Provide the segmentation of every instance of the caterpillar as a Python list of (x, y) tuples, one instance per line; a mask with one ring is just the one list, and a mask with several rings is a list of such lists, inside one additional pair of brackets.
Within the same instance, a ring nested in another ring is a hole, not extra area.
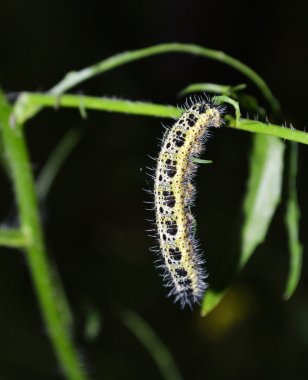
[(203, 268), (204, 260), (201, 255), (198, 241), (195, 235), (195, 219), (190, 211), (195, 199), (196, 191), (192, 182), (196, 174), (197, 166), (194, 162), (194, 158), (198, 158), (204, 150), (209, 131), (212, 127), (219, 128), (222, 124), (223, 108), (210, 99), (199, 99), (194, 102), (190, 99), (186, 101), (182, 115), (177, 120), (172, 127), (167, 130), (163, 138), (154, 177), (154, 202), (156, 233), (158, 238), (160, 262), (159, 268), (163, 268), (164, 285), (172, 289), (167, 296), (175, 295), (175, 302), (179, 302), (182, 308), (187, 305), (191, 308), (194, 303), (199, 303), (207, 287), (205, 280), (207, 276)]

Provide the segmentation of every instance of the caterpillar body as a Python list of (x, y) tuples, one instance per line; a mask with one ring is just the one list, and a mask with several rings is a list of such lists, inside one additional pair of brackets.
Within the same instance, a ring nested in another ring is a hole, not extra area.
[(165, 282), (165, 286), (171, 288), (169, 295), (175, 295), (175, 302), (179, 301), (182, 307), (200, 302), (207, 286), (205, 282), (206, 273), (203, 267), (204, 261), (201, 255), (198, 242), (195, 236), (195, 220), (190, 209), (194, 202), (196, 190), (192, 182), (196, 173), (197, 166), (192, 159), (199, 157), (204, 150), (210, 127), (220, 127), (222, 123), (222, 115), (223, 109), (212, 101), (201, 99), (191, 105), (186, 102), (184, 110), (181, 116), (167, 132), (164, 137), (158, 158), (154, 178), (154, 204), (157, 235), (159, 243), (160, 267), (164, 269), (163, 277)]

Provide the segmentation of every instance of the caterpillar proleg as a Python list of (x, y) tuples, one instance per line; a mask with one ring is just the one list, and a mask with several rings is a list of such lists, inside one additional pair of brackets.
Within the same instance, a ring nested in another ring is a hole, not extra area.
[(195, 196), (195, 189), (193, 182), (198, 165), (192, 160), (199, 157), (204, 150), (209, 130), (213, 127), (218, 129), (222, 124), (222, 108), (213, 101), (200, 99), (190, 105), (186, 102), (183, 114), (166, 133), (163, 140), (157, 162), (154, 179), (154, 194), (155, 222), (159, 244), (160, 266), (164, 271), (163, 275), (166, 287), (172, 288), (168, 295), (175, 295), (175, 302), (179, 301), (182, 307), (188, 304), (191, 308), (194, 303), (199, 303), (207, 286), (205, 281), (206, 273), (203, 267), (204, 260), (201, 256), (198, 242), (195, 236), (195, 221), (191, 211)]

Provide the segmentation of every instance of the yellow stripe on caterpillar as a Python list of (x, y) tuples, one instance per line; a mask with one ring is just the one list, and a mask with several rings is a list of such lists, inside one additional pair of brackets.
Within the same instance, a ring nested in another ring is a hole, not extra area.
[(157, 231), (161, 261), (160, 267), (164, 269), (165, 286), (172, 288), (169, 295), (175, 295), (175, 301), (179, 301), (182, 307), (196, 303), (199, 303), (207, 286), (205, 282), (206, 274), (202, 264), (204, 264), (195, 234), (195, 222), (190, 210), (195, 198), (195, 188), (192, 182), (196, 173), (197, 166), (193, 159), (200, 157), (205, 147), (206, 138), (211, 127), (219, 128), (222, 124), (222, 108), (212, 101), (206, 100), (201, 100), (187, 107), (181, 116), (169, 130), (164, 137), (158, 158), (154, 181), (154, 199)]

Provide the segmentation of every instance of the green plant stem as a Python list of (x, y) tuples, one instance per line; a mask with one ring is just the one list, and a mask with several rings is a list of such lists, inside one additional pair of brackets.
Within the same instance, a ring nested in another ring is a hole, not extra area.
[[(61, 295), (61, 291), (57, 291), (55, 282), (53, 280), (53, 274), (47, 256), (40, 222), (34, 182), (31, 171), (27, 149), (25, 142), (22, 125), (17, 123), (12, 124), (10, 117), (11, 113), (11, 108), (0, 91), (0, 121), (4, 148), (10, 169), (18, 206), (21, 231), (27, 242), (25, 249), (30, 272), (47, 330), (62, 369), (66, 377), (71, 380), (85, 380), (86, 378), (78, 361), (77, 354), (60, 313), (58, 300)], [(61, 300), (60, 305), (65, 304)]]
[(72, 95), (65, 95), (57, 96), (45, 94), (33, 93), (23, 93), (19, 98), (14, 107), (14, 116), (17, 122), (21, 123), (25, 122), (28, 118), (29, 111), (36, 107), (52, 107), (56, 109), (60, 107), (71, 108), (85, 109), (103, 111), (116, 112), (139, 115), (171, 118), (172, 117), (178, 117), (181, 113), (181, 111), (175, 107), (143, 102), (113, 99), (111, 98), (86, 96)]
[[(221, 51), (215, 50), (192, 44), (176, 43), (165, 43), (137, 50), (125, 52), (107, 58), (98, 63), (78, 71), (69, 72), (60, 82), (49, 90), (49, 93), (53, 95), (60, 95), (76, 86), (86, 80), (127, 63), (155, 55), (169, 53), (185, 53), (202, 56), (226, 64), (240, 72), (251, 80), (259, 89), (272, 108), (275, 113), (279, 113), (280, 107), (279, 103), (272, 93), (264, 80), (253, 70), (245, 64)], [(40, 106), (34, 106), (29, 112), (25, 119), (33, 117), (40, 110)]]
[(50, 93), (55, 94), (61, 94), (85, 80), (124, 64), (158, 54), (169, 53), (187, 53), (201, 56), (227, 64), (240, 72), (252, 80), (261, 91), (266, 99), (274, 110), (279, 110), (279, 103), (274, 97), (264, 80), (253, 70), (238, 60), (228, 55), (223, 52), (207, 48), (193, 44), (175, 43), (165, 43), (133, 51), (121, 53), (106, 59), (92, 66), (86, 68), (78, 72), (72, 72), (67, 74), (65, 78), (50, 90)]
[[(86, 109), (115, 112), (148, 116), (172, 118), (180, 116), (181, 110), (173, 106), (166, 106), (161, 104), (157, 104), (124, 100), (86, 96), (70, 95), (55, 96), (51, 95), (35, 93), (22, 93), (14, 108), (14, 115), (17, 122), (25, 121), (29, 108), (30, 110), (34, 107), (53, 107), (78, 108), (82, 107)], [(247, 119), (241, 119), (237, 122), (233, 121), (227, 126), (235, 129), (257, 133), (265, 134), (275, 136), (287, 140), (294, 141), (308, 145), (308, 133), (276, 125), (263, 123), (258, 121), (254, 121)]]
[(27, 244), (27, 240), (25, 236), (21, 230), (17, 229), (5, 228), (1, 228), (0, 231), (0, 246), (13, 247), (19, 248), (23, 247)]
[(308, 144), (308, 133), (303, 132), (292, 128), (282, 127), (277, 125), (271, 124), (267, 124), (257, 121), (246, 119), (240, 119), (237, 125), (230, 125), (230, 127), (244, 131), (247, 131), (255, 133), (259, 133), (278, 137), (282, 139), (287, 140), (294, 141), (299, 143)]

